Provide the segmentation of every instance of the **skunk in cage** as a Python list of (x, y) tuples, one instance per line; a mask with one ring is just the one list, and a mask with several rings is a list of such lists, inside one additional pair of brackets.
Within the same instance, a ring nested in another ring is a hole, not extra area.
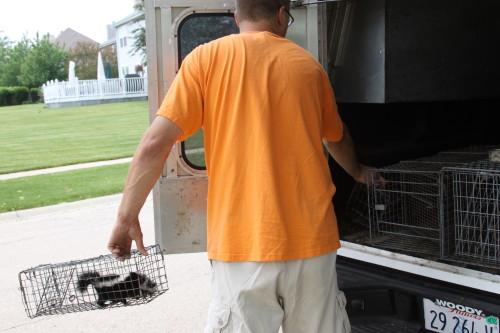
[(141, 255), (137, 250), (133, 250), (125, 261), (120, 261), (112, 254), (89, 259), (46, 265), (42, 265), (23, 271), (19, 273), (20, 288), (25, 309), (30, 318), (46, 315), (50, 315), (143, 304), (148, 303), (169, 289), (165, 269), (163, 256), (158, 244), (147, 248), (148, 256)]
[(144, 275), (132, 271), (124, 280), (120, 281), (121, 277), (118, 275), (101, 276), (99, 273), (94, 271), (81, 274), (78, 279), (78, 289), (82, 294), (86, 292), (89, 285), (93, 285), (94, 288), (97, 294), (97, 303), (101, 308), (121, 302), (124, 306), (128, 304), (127, 299), (136, 299), (141, 296), (152, 295), (156, 288), (156, 283)]

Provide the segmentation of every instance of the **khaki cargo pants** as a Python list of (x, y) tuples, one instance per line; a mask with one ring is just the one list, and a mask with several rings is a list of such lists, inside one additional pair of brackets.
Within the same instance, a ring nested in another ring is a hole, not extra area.
[(242, 333), (278, 333), (281, 326), (284, 333), (351, 333), (349, 321), (345, 310), (346, 300), (344, 294), (337, 288), (336, 261), (336, 251), (322, 256), (298, 260), (267, 262), (230, 262), (212, 261), (212, 301), (210, 305), (205, 333), (227, 332)]

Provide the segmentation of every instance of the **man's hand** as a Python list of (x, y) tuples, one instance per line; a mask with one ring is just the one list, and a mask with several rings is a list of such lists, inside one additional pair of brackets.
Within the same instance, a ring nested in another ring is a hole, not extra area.
[(369, 183), (368, 174), (368, 170), (373, 169), (375, 168), (373, 167), (362, 164), (359, 164), (359, 166), (358, 170), (359, 170), (356, 175), (353, 175), (353, 177), (355, 181), (360, 183), (367, 184)]
[(374, 185), (378, 187), (384, 188), (386, 184), (386, 181), (380, 172), (376, 171), (371, 171), (371, 176), (368, 171), (371, 170), (376, 169), (376, 168), (372, 166), (368, 166), (363, 164), (359, 164), (359, 171), (356, 177), (352, 177), (356, 180), (354, 181), (365, 184)]
[[(110, 238), (108, 242), (108, 248), (116, 257), (120, 257), (125, 256), (130, 253), (132, 241), (135, 241), (137, 249), (140, 253), (144, 255), (148, 255), (143, 243), (143, 236), (139, 221), (140, 220), (136, 219), (130, 223), (126, 223), (122, 221), (118, 220), (113, 228)], [(119, 259), (123, 261), (127, 257), (124, 257)]]

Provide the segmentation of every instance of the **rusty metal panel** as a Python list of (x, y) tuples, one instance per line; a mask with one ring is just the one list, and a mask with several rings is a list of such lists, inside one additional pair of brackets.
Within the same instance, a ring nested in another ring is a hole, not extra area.
[(160, 180), (154, 192), (155, 220), (155, 234), (157, 243), (161, 246), (165, 253), (182, 253), (205, 252), (207, 247), (206, 242), (206, 203), (208, 184), (208, 179), (205, 177), (180, 177), (178, 178), (164, 178)]

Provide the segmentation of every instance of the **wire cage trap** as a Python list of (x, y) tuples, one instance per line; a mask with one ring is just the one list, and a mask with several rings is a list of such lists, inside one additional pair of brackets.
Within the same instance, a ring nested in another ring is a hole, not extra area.
[[(442, 257), (448, 253), (450, 245), (449, 240), (452, 233), (451, 223), (453, 202), (451, 182), (447, 173), (443, 172), (443, 167), (456, 165), (452, 163), (429, 163), (425, 161), (405, 161), (397, 164), (369, 171), (369, 187), (368, 192), (369, 200), (370, 240), (372, 245), (387, 249), (395, 249), (410, 253)], [(382, 174), (384, 181), (377, 178), (376, 173)]]
[(463, 262), (493, 268), (500, 268), (500, 163), (484, 160), (457, 167), (450, 169), (453, 176), (454, 211), (455, 233), (455, 249), (454, 254)]
[[(484, 151), (474, 147), (461, 152), (443, 152), (414, 160), (405, 161), (379, 169), (370, 170), (368, 175), (371, 180), (368, 187), (368, 197), (371, 243), (375, 246), (388, 249), (395, 249), (410, 253), (433, 257), (443, 258), (453, 251), (453, 195), (451, 175), (446, 168), (464, 165), (475, 161), (486, 155), (473, 153), (477, 150)], [(384, 181), (377, 178), (376, 173), (382, 174)]]
[(168, 290), (168, 286), (163, 255), (158, 244), (147, 248), (149, 256), (143, 256), (136, 250), (131, 251), (129, 260), (120, 261), (112, 254), (83, 260), (73, 261), (56, 264), (42, 265), (23, 271), (19, 273), (20, 288), (26, 312), (31, 319), (39, 316), (60, 314), (143, 304), (148, 303)]
[[(405, 161), (401, 161), (408, 166), (410, 172), (412, 170), (411, 163), (420, 163), (421, 165), (419, 169), (423, 170), (427, 169), (430, 171), (435, 170), (439, 170), (444, 166), (465, 164), (484, 158), (488, 154), (485, 150), (485, 148), (473, 146), (458, 152), (453, 151), (447, 152), (441, 152), (432, 156), (428, 156), (414, 160)], [(346, 213), (353, 221), (366, 226), (369, 226), (369, 203), (368, 188), (366, 184), (356, 183), (351, 191), (346, 208)], [(432, 164), (428, 166), (424, 163), (436, 164), (435, 168)], [(381, 170), (373, 170), (373, 172), (377, 172)]]

